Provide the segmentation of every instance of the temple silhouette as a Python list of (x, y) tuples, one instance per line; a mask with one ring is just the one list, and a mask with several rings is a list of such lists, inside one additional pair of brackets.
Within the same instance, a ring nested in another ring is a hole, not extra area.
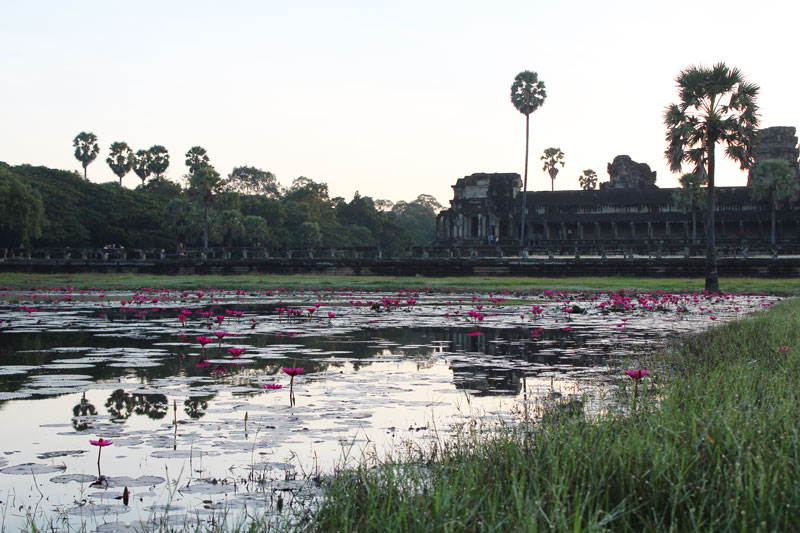
[[(619, 155), (608, 166), (609, 181), (600, 183), (599, 190), (531, 191), (526, 192), (525, 247), (555, 247), (573, 243), (602, 245), (617, 242), (661, 244), (702, 244), (705, 240), (704, 205), (698, 206), (693, 216), (692, 210), (680, 208), (673, 197), (676, 189), (656, 187), (656, 174), (647, 164), (635, 162), (625, 155)], [(453, 187), (454, 195), (449, 207), (437, 215), (436, 246), (479, 247), (520, 244), (522, 178), (517, 173), (476, 173), (457, 180)], [(753, 174), (751, 170), (747, 186), (716, 187), (716, 239), (718, 245), (769, 245), (771, 237), (771, 202), (753, 199), (749, 184)], [(798, 141), (795, 127), (773, 127), (760, 130), (755, 164), (768, 159), (787, 159), (800, 181)], [(795, 200), (780, 203), (776, 212), (776, 245), (797, 243), (800, 232), (800, 204)]]

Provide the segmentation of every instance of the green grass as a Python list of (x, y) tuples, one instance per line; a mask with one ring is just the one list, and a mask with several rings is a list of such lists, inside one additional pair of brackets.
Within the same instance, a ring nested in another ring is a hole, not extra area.
[[(787, 300), (768, 311), (680, 341), (655, 359), (649, 390), (634, 411), (629, 401), (619, 410), (591, 418), (553, 412), (538, 427), (507, 428), (492, 434), (466, 435), (401, 460), (341, 471), (327, 481), (327, 495), (320, 509), (307, 514), (309, 531), (798, 531), (800, 504), (800, 325), (800, 300)], [(622, 398), (630, 398), (630, 387), (621, 391)], [(787, 344), (789, 352), (778, 350)]]
[[(130, 288), (157, 287), (180, 289), (189, 289), (209, 286), (221, 288), (300, 287), (347, 287), (353, 289), (377, 289), (424, 288), (466, 290), (474, 289), (486, 291), (517, 290), (617, 290), (621, 288), (638, 290), (703, 291), (704, 280), (699, 278), (576, 277), (562, 278), (488, 277), (407, 277), (308, 275), (175, 275), (123, 274), (46, 274), (0, 273), (0, 285), (18, 287), (64, 286), (69, 285), (80, 288), (95, 287), (107, 289), (122, 286)], [(724, 278), (720, 280), (722, 290), (730, 292), (765, 292), (773, 294), (800, 294), (800, 279)]]

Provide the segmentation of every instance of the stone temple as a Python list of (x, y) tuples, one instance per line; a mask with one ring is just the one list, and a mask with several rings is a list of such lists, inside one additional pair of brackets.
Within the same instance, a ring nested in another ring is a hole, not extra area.
[[(701, 206), (694, 214), (677, 206), (673, 195), (677, 189), (656, 187), (656, 174), (647, 164), (635, 162), (625, 155), (619, 155), (608, 165), (609, 181), (600, 184), (599, 190), (529, 191), (526, 198), (526, 216), (525, 247), (549, 246), (554, 244), (621, 241), (632, 242), (691, 243), (695, 224), (696, 243), (703, 243), (705, 238), (704, 213)], [(517, 173), (478, 173), (459, 179), (453, 187), (454, 195), (449, 207), (437, 215), (437, 246), (520, 245), (522, 179)], [(754, 200), (749, 186), (725, 187), (716, 188), (715, 235), (719, 246), (728, 243), (770, 243), (772, 211), (768, 202)], [(788, 159), (800, 181), (798, 141), (794, 127), (777, 127), (760, 130), (756, 162), (769, 159)], [(797, 243), (800, 238), (800, 204), (796, 200), (780, 204), (776, 214), (776, 244)]]

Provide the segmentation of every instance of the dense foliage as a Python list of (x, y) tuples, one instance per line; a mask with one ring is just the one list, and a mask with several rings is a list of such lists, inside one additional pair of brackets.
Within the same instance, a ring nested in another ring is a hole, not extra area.
[(385, 256), (402, 256), (410, 246), (431, 243), (435, 236), (435, 213), (442, 207), (430, 195), (421, 195), (412, 202), (399, 202), (388, 208), (391, 203), (356, 194), (350, 202), (340, 197), (330, 198), (327, 185), (304, 177), (297, 178), (289, 189), (279, 189), (271, 173), (245, 167), (214, 186), (213, 195), (198, 194), (197, 183), (186, 188), (163, 177), (152, 177), (134, 189), (123, 188), (116, 183), (98, 184), (84, 181), (78, 173), (26, 165), (12, 167), (0, 161), (0, 246), (99, 247), (110, 244), (135, 248), (163, 247), (174, 251), (179, 242), (186, 246), (203, 246), (204, 207), (209, 206), (209, 246), (259, 246), (293, 248), (313, 246), (356, 247), (380, 246)]

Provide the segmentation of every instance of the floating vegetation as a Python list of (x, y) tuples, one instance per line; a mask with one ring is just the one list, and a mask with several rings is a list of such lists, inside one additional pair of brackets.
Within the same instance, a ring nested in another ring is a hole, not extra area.
[[(604, 410), (615, 397), (607, 393), (616, 362), (657, 349), (666, 336), (707, 328), (770, 306), (777, 298), (745, 294), (595, 292), (471, 293), (425, 290), (376, 291), (263, 289), (250, 291), (149, 289), (82, 292), (66, 288), (36, 288), (36, 299), (25, 291), (7, 291), (7, 304), (0, 306), (0, 422), (15, 429), (4, 437), (0, 469), (0, 491), (15, 491), (18, 505), (35, 507), (42, 491), (49, 507), (42, 513), (59, 512), (77, 524), (89, 522), (100, 532), (177, 527), (202, 517), (258, 505), (269, 510), (297, 498), (312, 497), (319, 488), (311, 480), (350, 458), (379, 453), (400, 445), (425, 446), (432, 436), (446, 437), (464, 426), (514, 423), (522, 409), (559, 399), (565, 405), (579, 405), (588, 412)], [(3, 522), (12, 529), (26, 525), (26, 514), (8, 511)], [(114, 444), (102, 452), (102, 469), (89, 441), (101, 437)]]

